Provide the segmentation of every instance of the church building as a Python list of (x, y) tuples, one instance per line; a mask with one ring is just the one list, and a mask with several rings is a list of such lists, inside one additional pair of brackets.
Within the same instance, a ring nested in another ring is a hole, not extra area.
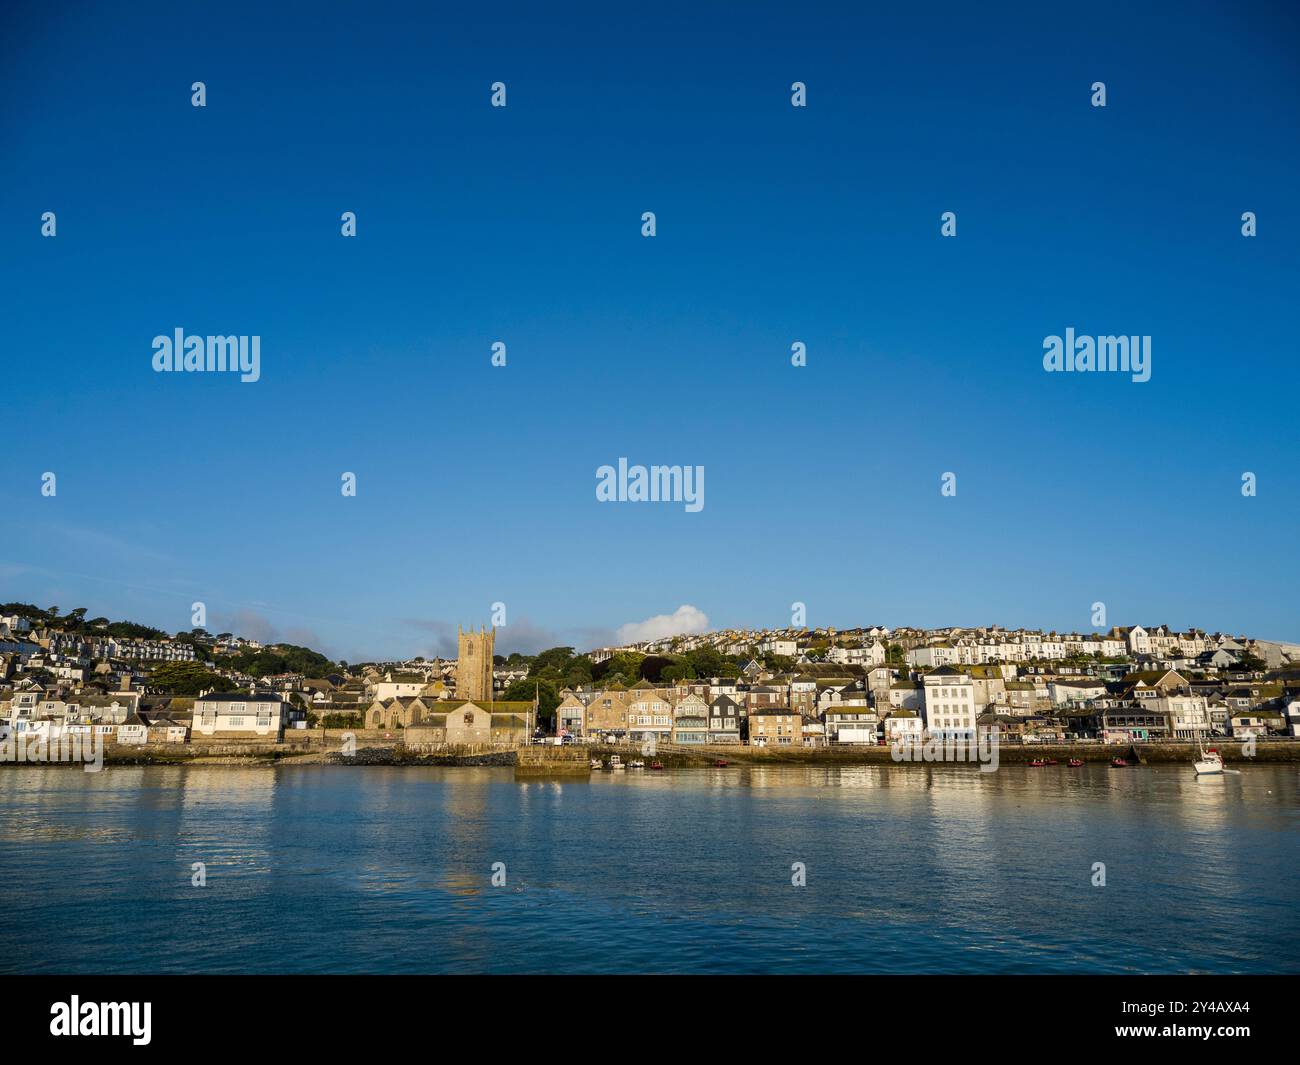
[(489, 630), (482, 627), (478, 633), (462, 631), (458, 625), (458, 654), (456, 672), (456, 698), (480, 702), (492, 699), (493, 683), (495, 628)]
[(368, 727), (401, 728), (403, 745), (412, 748), (440, 749), (447, 746), (510, 747), (526, 744), (536, 720), (536, 700), (505, 702), (493, 699), (495, 629), (480, 628), (479, 632), (458, 630), (458, 650), (455, 698), (430, 698), (427, 694), (413, 698), (395, 698), (373, 703), (365, 713)]

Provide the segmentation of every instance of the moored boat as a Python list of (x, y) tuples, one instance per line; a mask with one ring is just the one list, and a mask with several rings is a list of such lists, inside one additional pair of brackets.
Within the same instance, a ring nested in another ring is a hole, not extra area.
[(649, 767), (652, 770), (663, 770), (664, 768), (663, 764), (660, 761), (656, 760), (652, 761)]
[(1211, 748), (1207, 751), (1198, 743), (1199, 758), (1194, 762), (1195, 775), (1219, 775), (1224, 773), (1224, 765), (1222, 757), (1216, 748)]
[(1041, 759), (1032, 759), (1027, 764), (1031, 767), (1045, 767), (1048, 763)]
[(1068, 760), (1068, 766), (1076, 768), (1085, 765), (1081, 759), (1073, 758)]
[(1111, 761), (1111, 766), (1117, 768), (1122, 768), (1130, 766), (1131, 763), (1124, 758), (1116, 757)]
[(618, 753), (610, 756), (609, 768), (612, 770), (621, 770), (626, 769)]

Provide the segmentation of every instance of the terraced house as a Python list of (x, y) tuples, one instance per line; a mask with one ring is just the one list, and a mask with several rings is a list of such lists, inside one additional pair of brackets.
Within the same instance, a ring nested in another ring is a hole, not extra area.
[(827, 741), (832, 744), (850, 744), (873, 745), (877, 743), (878, 726), (879, 722), (876, 711), (863, 705), (842, 705), (826, 711), (824, 718)]
[(803, 718), (788, 707), (774, 707), (766, 706), (750, 711), (748, 715), (748, 741), (751, 746), (770, 747), (803, 747)]
[(1166, 714), (1169, 719), (1169, 726), (1172, 737), (1179, 740), (1200, 740), (1211, 734), (1211, 722), (1207, 701), (1202, 695), (1170, 694), (1151, 700), (1149, 705), (1156, 711)]
[(672, 743), (685, 745), (705, 745), (708, 741), (710, 708), (708, 702), (700, 695), (693, 692), (678, 699), (673, 707)]
[(605, 739), (623, 739), (628, 735), (630, 706), (636, 694), (618, 681), (596, 694), (586, 705), (586, 736)]
[(565, 689), (560, 692), (561, 700), (556, 710), (557, 732), (561, 735), (567, 734), (574, 737), (582, 737), (586, 736), (587, 702), (571, 689)]
[(647, 681), (641, 680), (630, 689), (631, 697), (628, 707), (628, 738), (632, 743), (669, 741), (673, 730), (673, 708), (670, 702)]
[(716, 744), (741, 743), (741, 705), (727, 694), (719, 694), (709, 704), (709, 742)]

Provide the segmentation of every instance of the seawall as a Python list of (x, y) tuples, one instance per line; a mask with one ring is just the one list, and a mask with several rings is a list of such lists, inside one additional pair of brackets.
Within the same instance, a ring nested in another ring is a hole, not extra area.
[[(297, 730), (277, 744), (263, 740), (199, 739), (187, 743), (103, 744), (104, 765), (285, 766), (309, 764), (364, 768), (368, 766), (514, 766), (517, 777), (540, 776), (587, 777), (593, 757), (607, 764), (611, 755), (618, 754), (625, 763), (633, 759), (660, 762), (664, 768), (710, 767), (723, 760), (729, 765), (916, 766), (934, 763), (895, 761), (890, 746), (848, 746), (824, 748), (762, 748), (739, 745), (692, 747), (661, 744), (652, 750), (634, 745), (575, 745), (567, 747), (539, 746), (523, 748), (457, 747), (434, 750), (406, 748), (391, 731)], [(1198, 757), (1196, 743), (1103, 744), (1097, 743), (999, 745), (998, 758), (1001, 765), (1022, 765), (1036, 759), (1108, 764), (1117, 756), (1142, 764), (1190, 764)], [(1218, 739), (1211, 742), (1229, 764), (1300, 764), (1300, 739), (1271, 739), (1255, 743), (1253, 757), (1243, 754), (1243, 741)], [(0, 761), (0, 767), (30, 765), (47, 766), (82, 763)], [(350, 754), (343, 750), (348, 737), (353, 737)]]

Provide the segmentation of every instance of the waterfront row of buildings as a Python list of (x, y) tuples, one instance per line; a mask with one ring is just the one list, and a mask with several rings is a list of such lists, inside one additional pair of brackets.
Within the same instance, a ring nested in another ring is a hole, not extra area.
[[(1177, 634), (1163, 626), (1118, 628), (1101, 635), (1036, 633), (1025, 630), (802, 630), (796, 633), (762, 633), (745, 647), (770, 649), (728, 669), (737, 676), (625, 682), (623, 676), (561, 689), (558, 708), (542, 717), (536, 699), (504, 701), (503, 690), (529, 674), (496, 658), (493, 630), (460, 631), (456, 659), (361, 666), (315, 678), (290, 673), (251, 679), (214, 660), (203, 664), (224, 686), (192, 698), (175, 697), (149, 683), (154, 669), (174, 659), (158, 653), (94, 660), (93, 652), (137, 651), (139, 642), (30, 630), (22, 618), (0, 616), (1, 636), (22, 642), (21, 650), (0, 650), (0, 733), (45, 737), (92, 732), (122, 743), (183, 742), (191, 738), (276, 740), (315, 721), (337, 728), (353, 728), (413, 747), (518, 745), (535, 736), (539, 726), (563, 741), (811, 747), (879, 743), (920, 736), (998, 736), (1004, 743), (1086, 739), (1115, 743), (1300, 734), (1300, 665), (1292, 665), (1290, 646), (1193, 630)], [(729, 646), (734, 636), (712, 634), (701, 646)], [(677, 637), (667, 645), (675, 651), (704, 637)]]
[(857, 676), (759, 675), (751, 680), (718, 678), (656, 686), (647, 681), (565, 692), (557, 711), (557, 731), (576, 740), (692, 745), (748, 743), (759, 746), (821, 746), (883, 743), (925, 736), (974, 738), (994, 732), (1002, 742), (1054, 742), (1086, 740), (1120, 743), (1254, 736), (1300, 735), (1300, 678), (1292, 689), (1279, 682), (1184, 676), (1176, 672), (1127, 675), (1119, 680), (1045, 672), (1021, 674), (1015, 666), (958, 668), (949, 665), (921, 671), (874, 665)]
[(18, 735), (37, 741), (56, 741), (65, 736), (88, 735), (123, 744), (174, 743), (192, 739), (279, 742), (288, 730), (303, 730), (314, 720), (336, 727), (377, 730), (412, 747), (471, 746), (517, 746), (526, 742), (536, 727), (536, 702), (496, 699), (500, 686), (523, 674), (516, 670), (494, 670), (494, 632), (460, 632), (457, 657), (448, 672), (439, 664), (405, 671), (362, 667), (354, 674), (334, 673), (315, 679), (292, 673), (251, 678), (213, 661), (204, 665), (211, 675), (230, 682), (230, 689), (203, 692), (196, 698), (172, 696), (150, 685), (152, 669), (166, 659), (151, 657), (94, 662), (83, 656), (92, 649), (85, 640), (67, 641), (50, 632), (20, 651), (0, 652), (0, 739)]

